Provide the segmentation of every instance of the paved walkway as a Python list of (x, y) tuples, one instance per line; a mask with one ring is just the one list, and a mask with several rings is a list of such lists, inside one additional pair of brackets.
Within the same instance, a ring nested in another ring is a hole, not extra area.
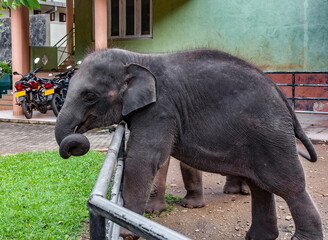
[[(46, 115), (38, 112), (33, 113), (34, 117), (31, 119), (27, 119), (23, 116), (13, 116), (11, 111), (0, 111), (0, 155), (14, 154), (15, 153), (33, 151), (58, 150), (58, 146), (55, 139), (54, 132), (56, 118), (50, 110)], [(92, 130), (85, 134), (88, 138), (91, 144), (91, 149), (95, 149), (103, 151), (106, 151), (111, 141), (113, 133), (109, 133), (107, 128)]]
[[(0, 111), (0, 155), (29, 151), (57, 150), (58, 146), (55, 140), (54, 133), (56, 118), (50, 110), (47, 114), (42, 114), (34, 111), (32, 119), (27, 119), (23, 116), (13, 116), (11, 111)], [(305, 131), (308, 135), (315, 143), (319, 143), (323, 142), (328, 143), (328, 115), (308, 114), (297, 114), (299, 120)], [(112, 135), (106, 128), (102, 129), (91, 130), (85, 134), (89, 139), (91, 144), (91, 149), (105, 150), (107, 149), (112, 137)]]

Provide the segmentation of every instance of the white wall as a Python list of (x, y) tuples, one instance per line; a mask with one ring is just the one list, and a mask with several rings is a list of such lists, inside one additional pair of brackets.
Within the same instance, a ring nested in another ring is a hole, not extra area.
[(50, 46), (54, 46), (60, 39), (66, 35), (66, 23), (64, 22), (50, 21)]

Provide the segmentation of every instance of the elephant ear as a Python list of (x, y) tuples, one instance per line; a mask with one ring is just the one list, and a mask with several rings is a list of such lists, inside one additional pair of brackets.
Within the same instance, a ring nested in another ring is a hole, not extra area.
[(127, 77), (126, 82), (127, 86), (123, 94), (123, 104), (122, 115), (125, 116), (132, 112), (136, 110), (144, 107), (152, 103), (156, 102), (156, 80), (153, 74), (147, 69), (139, 65), (135, 64), (131, 64), (127, 66), (128, 79)]

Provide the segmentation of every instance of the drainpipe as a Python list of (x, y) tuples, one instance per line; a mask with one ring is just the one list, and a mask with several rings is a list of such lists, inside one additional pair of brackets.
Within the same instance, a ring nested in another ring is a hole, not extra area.
[[(12, 49), (12, 66), (13, 72), (15, 71), (23, 74), (27, 74), (30, 70), (29, 41), (29, 11), (27, 7), (21, 6), (15, 10), (11, 8), (11, 27)], [(22, 107), (16, 105), (15, 97), (13, 95), (13, 115), (23, 115)], [(15, 82), (19, 80), (22, 77), (13, 75), (13, 90), (15, 90)]]
[(95, 29), (95, 49), (102, 49), (107, 48), (108, 41), (107, 36), (108, 38), (108, 28), (107, 23), (108, 25), (107, 8), (107, 0), (94, 0), (94, 9)]

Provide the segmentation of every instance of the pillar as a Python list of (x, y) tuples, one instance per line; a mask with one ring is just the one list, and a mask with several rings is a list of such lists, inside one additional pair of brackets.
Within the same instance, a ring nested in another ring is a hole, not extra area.
[(107, 48), (108, 40), (108, 29), (107, 4), (107, 0), (94, 0), (94, 6), (95, 26), (95, 49), (102, 49)]
[[(74, 13), (73, 8), (73, 0), (66, 0), (66, 33), (68, 34), (73, 28), (74, 16), (73, 18)], [(73, 33), (67, 43), (67, 52), (72, 53), (72, 52), (74, 48), (74, 36)]]
[[(12, 49), (12, 66), (13, 72), (15, 71), (24, 74), (28, 73), (30, 71), (29, 40), (29, 11), (27, 7), (22, 6), (15, 9), (17, 10), (11, 9), (11, 27)], [(15, 97), (13, 96), (14, 99), (13, 104), (13, 115), (22, 115), (23, 113), (21, 106), (16, 105)], [(15, 88), (14, 86), (16, 81), (20, 80), (21, 76), (17, 76), (13, 75), (13, 91)]]

